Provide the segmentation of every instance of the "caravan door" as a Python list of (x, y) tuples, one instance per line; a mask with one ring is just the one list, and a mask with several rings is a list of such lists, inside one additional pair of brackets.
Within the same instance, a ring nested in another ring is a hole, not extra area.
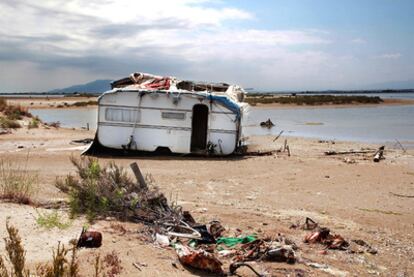
[(208, 116), (209, 110), (207, 106), (202, 104), (197, 104), (193, 106), (192, 123), (191, 146), (191, 152), (205, 152), (207, 145), (207, 138), (208, 120)]

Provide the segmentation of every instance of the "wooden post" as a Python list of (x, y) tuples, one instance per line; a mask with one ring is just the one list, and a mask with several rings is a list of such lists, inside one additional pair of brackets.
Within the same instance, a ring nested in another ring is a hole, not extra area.
[(289, 145), (286, 146), (288, 153), (289, 158), (291, 156), (290, 149)]
[(145, 190), (148, 189), (147, 185), (143, 176), (139, 168), (137, 163), (135, 162), (134, 162), (130, 164), (130, 166), (136, 178), (140, 185), (140, 188)]
[(285, 139), (284, 142), (283, 152), (285, 152), (287, 149), (287, 139)]
[(87, 129), (89, 132), (89, 123), (87, 123)]

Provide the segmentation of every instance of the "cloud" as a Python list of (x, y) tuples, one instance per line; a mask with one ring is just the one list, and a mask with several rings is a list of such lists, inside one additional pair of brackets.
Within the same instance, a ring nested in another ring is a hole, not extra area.
[(364, 39), (360, 38), (354, 38), (356, 39), (352, 39), (351, 42), (351, 43), (356, 44), (365, 44), (368, 42)]
[(378, 58), (385, 59), (391, 59), (393, 60), (398, 59), (402, 56), (401, 53), (387, 53), (385, 54), (379, 55)]
[[(44, 0), (40, 2), (29, 2), (21, 0), (6, 0), (0, 2), (0, 25), (5, 27), (0, 30), (0, 91), (11, 90), (47, 90), (102, 78), (116, 78), (125, 76), (134, 71), (144, 71), (164, 75), (175, 75), (181, 78), (231, 82), (254, 88), (303, 89), (317, 89), (327, 85), (337, 88), (346, 84), (350, 79), (361, 80), (365, 74), (360, 74), (367, 66), (354, 58), (326, 51), (335, 46), (336, 35), (326, 30), (310, 29), (283, 29), (267, 28), (256, 23), (260, 20), (253, 12), (237, 8), (224, 1), (210, 0), (141, 1), (113, 0), (92, 0), (88, 1), (74, 0)], [(363, 39), (355, 38), (352, 43), (365, 43)]]

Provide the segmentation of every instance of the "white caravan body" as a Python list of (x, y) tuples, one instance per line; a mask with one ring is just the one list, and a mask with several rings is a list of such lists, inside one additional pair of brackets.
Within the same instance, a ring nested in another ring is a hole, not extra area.
[[(246, 104), (237, 101), (244, 92), (240, 87), (232, 86), (220, 87), (221, 93), (208, 90), (208, 85), (196, 87), (197, 91), (182, 89), (179, 81), (172, 77), (162, 77), (141, 73), (136, 73), (129, 78), (139, 75), (146, 77), (154, 77), (157, 82), (151, 81), (152, 87), (148, 90), (148, 85), (136, 84), (128, 84), (122, 87), (115, 87), (113, 82), (113, 89), (103, 94), (98, 100), (98, 127), (96, 137), (100, 144), (108, 148), (144, 151), (154, 151), (160, 148), (169, 150), (174, 153), (190, 154), (188, 153), (203, 154), (226, 155), (232, 154), (241, 145), (241, 119), (243, 115), (243, 109)], [(168, 78), (168, 86), (158, 86), (164, 79)], [(185, 80), (187, 88), (189, 82)]]

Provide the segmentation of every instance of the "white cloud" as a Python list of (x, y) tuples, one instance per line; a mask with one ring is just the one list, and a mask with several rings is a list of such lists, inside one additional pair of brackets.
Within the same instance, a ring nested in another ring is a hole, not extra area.
[(351, 43), (356, 44), (365, 44), (368, 42), (364, 39), (360, 38), (354, 38), (356, 39), (352, 39), (351, 42)]
[(385, 59), (399, 59), (402, 55), (399, 53), (387, 53), (385, 54), (379, 55), (378, 58)]

